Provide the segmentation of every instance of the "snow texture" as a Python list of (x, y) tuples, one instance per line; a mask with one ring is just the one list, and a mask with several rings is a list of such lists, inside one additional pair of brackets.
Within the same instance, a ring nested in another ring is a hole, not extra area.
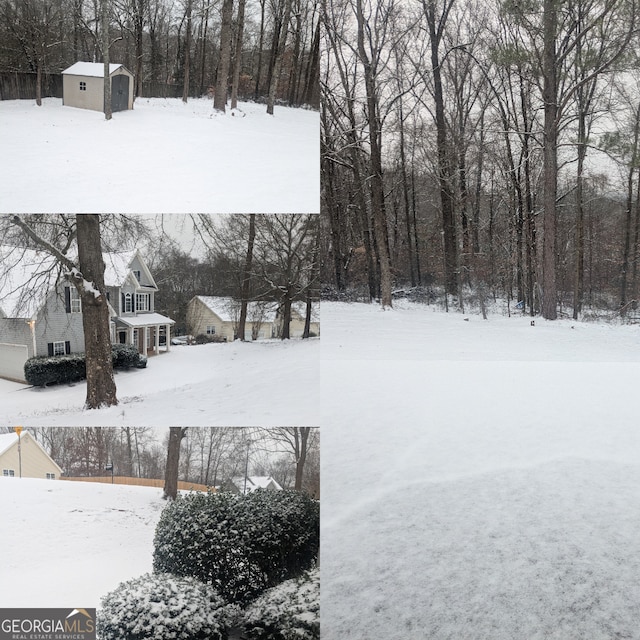
[(323, 486), (322, 541), (322, 640), (354, 639), (509, 640), (516, 638), (555, 640), (639, 638), (640, 592), (640, 435), (636, 402), (640, 370), (640, 327), (536, 321), (534, 327), (526, 317), (464, 316), (401, 302), (387, 312), (374, 305), (324, 303), (322, 364)]
[[(100, 112), (63, 106), (60, 99), (46, 98), (40, 108), (31, 101), (0, 101), (0, 138), (4, 152), (0, 161), (0, 212), (20, 213), (83, 212), (118, 213), (318, 213), (320, 197), (319, 176), (319, 113), (311, 110), (276, 107), (274, 116), (266, 115), (266, 105), (240, 102), (243, 118), (213, 112), (212, 101), (205, 99), (192, 99), (186, 105), (180, 99), (138, 98), (132, 110), (116, 112), (108, 123)], [(33, 176), (38, 176), (37, 189), (33, 185)]]
[(0, 379), (0, 425), (23, 424), (29, 426), (167, 426), (178, 425), (201, 426), (281, 426), (318, 425), (320, 416), (318, 400), (319, 374), (318, 360), (320, 340), (314, 338), (305, 340), (241, 342), (170, 347), (170, 352), (150, 358), (145, 370), (117, 371), (115, 377), (119, 402), (118, 406), (95, 410), (84, 410), (86, 382), (35, 388)]
[(152, 570), (152, 544), (156, 523), (166, 502), (161, 499), (162, 490), (155, 488), (66, 481), (0, 477), (0, 512), (3, 516), (0, 531), (0, 561), (3, 578), (0, 584), (0, 602), (2, 607), (97, 607), (102, 596), (116, 588), (119, 583)]

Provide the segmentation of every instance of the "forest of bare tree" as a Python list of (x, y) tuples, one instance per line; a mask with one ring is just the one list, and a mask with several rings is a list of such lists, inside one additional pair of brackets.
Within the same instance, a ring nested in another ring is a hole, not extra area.
[(322, 279), (325, 297), (377, 300), (388, 307), (396, 290), (412, 288), (416, 296), (454, 309), (481, 308), (497, 298), (532, 315), (582, 317), (605, 310), (622, 315), (635, 306), (639, 295), (640, 219), (640, 66), (637, 53), (640, 5), (634, 0), (457, 1), (453, 0), (336, 0), (323, 6), (321, 93), (322, 205)]

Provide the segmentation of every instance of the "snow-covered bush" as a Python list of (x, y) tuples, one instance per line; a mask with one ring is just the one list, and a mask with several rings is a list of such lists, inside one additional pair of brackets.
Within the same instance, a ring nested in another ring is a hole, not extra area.
[(165, 508), (157, 525), (154, 543), (154, 570), (182, 575), (190, 575), (213, 586), (221, 594), (231, 602), (246, 602), (257, 596), (265, 589), (291, 577), (299, 575), (312, 566), (318, 552), (319, 540), (319, 506), (306, 495), (290, 491), (257, 491), (244, 497), (227, 492), (189, 494), (174, 501)]
[(30, 358), (25, 362), (24, 367), (25, 379), (28, 384), (35, 386), (44, 386), (55, 383), (63, 384), (83, 380), (86, 376), (86, 371), (85, 358), (84, 354), (68, 354), (70, 355), (50, 356), (38, 356)]
[(147, 574), (138, 578), (122, 583), (112, 592), (103, 597), (97, 613), (97, 636), (99, 640), (221, 640), (227, 637), (229, 629), (237, 624), (240, 613), (237, 607), (226, 604), (222, 597), (210, 586), (188, 577), (178, 577), (167, 574)]
[[(61, 384), (79, 381), (86, 378), (86, 357), (83, 353), (55, 356), (38, 356), (28, 359), (24, 364), (25, 380), (33, 386), (45, 386), (49, 384)], [(146, 356), (139, 354), (135, 346), (116, 344), (112, 346), (112, 361), (114, 369), (127, 369), (131, 367), (145, 368), (147, 361)]]
[(194, 342), (199, 345), (201, 344), (216, 343), (226, 342), (225, 338), (221, 336), (215, 335), (200, 334), (195, 337)]
[(137, 349), (134, 345), (122, 344), (114, 344), (112, 347), (112, 359), (114, 368), (119, 368), (126, 369), (137, 366), (140, 355)]
[(320, 638), (320, 570), (307, 571), (302, 577), (289, 580), (268, 590), (246, 608), (244, 623), (244, 636), (249, 640), (316, 640)]

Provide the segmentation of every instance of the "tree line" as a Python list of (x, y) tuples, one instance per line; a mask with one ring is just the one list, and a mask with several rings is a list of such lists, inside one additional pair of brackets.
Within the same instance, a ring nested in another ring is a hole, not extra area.
[[(304, 491), (315, 497), (319, 497), (319, 429), (307, 427), (275, 427), (271, 428), (203, 427), (175, 428), (181, 433), (178, 466), (167, 465), (171, 455), (169, 431), (161, 435), (158, 429), (146, 427), (31, 427), (27, 429), (61, 468), (66, 477), (98, 477), (108, 475), (107, 465), (113, 465), (113, 475), (135, 478), (170, 479), (175, 473), (175, 493), (178, 480), (222, 488), (230, 479), (246, 476), (272, 476), (283, 488)], [(165, 487), (165, 495), (173, 499), (176, 495)], [(7, 432), (12, 432), (11, 428), (2, 428)]]
[(123, 63), (135, 76), (135, 96), (166, 96), (167, 87), (175, 86), (175, 97), (187, 98), (211, 95), (216, 109), (224, 111), (228, 97), (234, 109), (238, 99), (266, 101), (272, 113), (276, 101), (298, 106), (304, 104), (317, 106), (320, 23), (319, 2), (302, 0), (183, 0), (175, 3), (168, 0), (1, 0), (0, 8), (0, 71), (29, 72), (37, 75), (37, 100), (40, 105), (43, 78), (46, 74), (59, 73), (77, 61)]
[(336, 0), (323, 6), (323, 71), (321, 76), (322, 208), (322, 279), (328, 296), (358, 288), (367, 297), (391, 305), (393, 287), (422, 287), (426, 295), (456, 309), (492, 297), (510, 300), (532, 315), (582, 317), (587, 310), (607, 308), (625, 313), (638, 300), (640, 247), (640, 66), (637, 54), (640, 5), (634, 0), (493, 0), (489, 1), (427, 0), (412, 4), (396, 0)]

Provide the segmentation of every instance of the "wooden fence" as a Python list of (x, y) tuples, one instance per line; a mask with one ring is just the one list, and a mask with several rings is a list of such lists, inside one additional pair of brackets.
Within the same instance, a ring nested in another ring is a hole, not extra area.
[[(164, 480), (118, 476), (113, 476), (113, 484), (119, 484), (164, 488)], [(181, 481), (178, 481), (178, 489), (182, 491), (215, 491), (214, 487), (208, 487), (205, 485)], [(104, 476), (102, 477), (60, 477), (60, 480), (90, 482), (105, 483), (112, 484), (112, 476)]]
[[(0, 72), (0, 100), (36, 99), (36, 73), (14, 72)], [(43, 74), (42, 81), (42, 97), (53, 97), (62, 98), (62, 74)]]
[[(36, 73), (20, 72), (0, 72), (0, 100), (36, 100), (36, 81), (37, 77)], [(143, 82), (143, 97), (177, 98), (182, 97), (182, 85), (154, 82)], [(62, 74), (43, 74), (42, 81), (42, 98), (50, 97), (63, 98), (63, 85)]]

